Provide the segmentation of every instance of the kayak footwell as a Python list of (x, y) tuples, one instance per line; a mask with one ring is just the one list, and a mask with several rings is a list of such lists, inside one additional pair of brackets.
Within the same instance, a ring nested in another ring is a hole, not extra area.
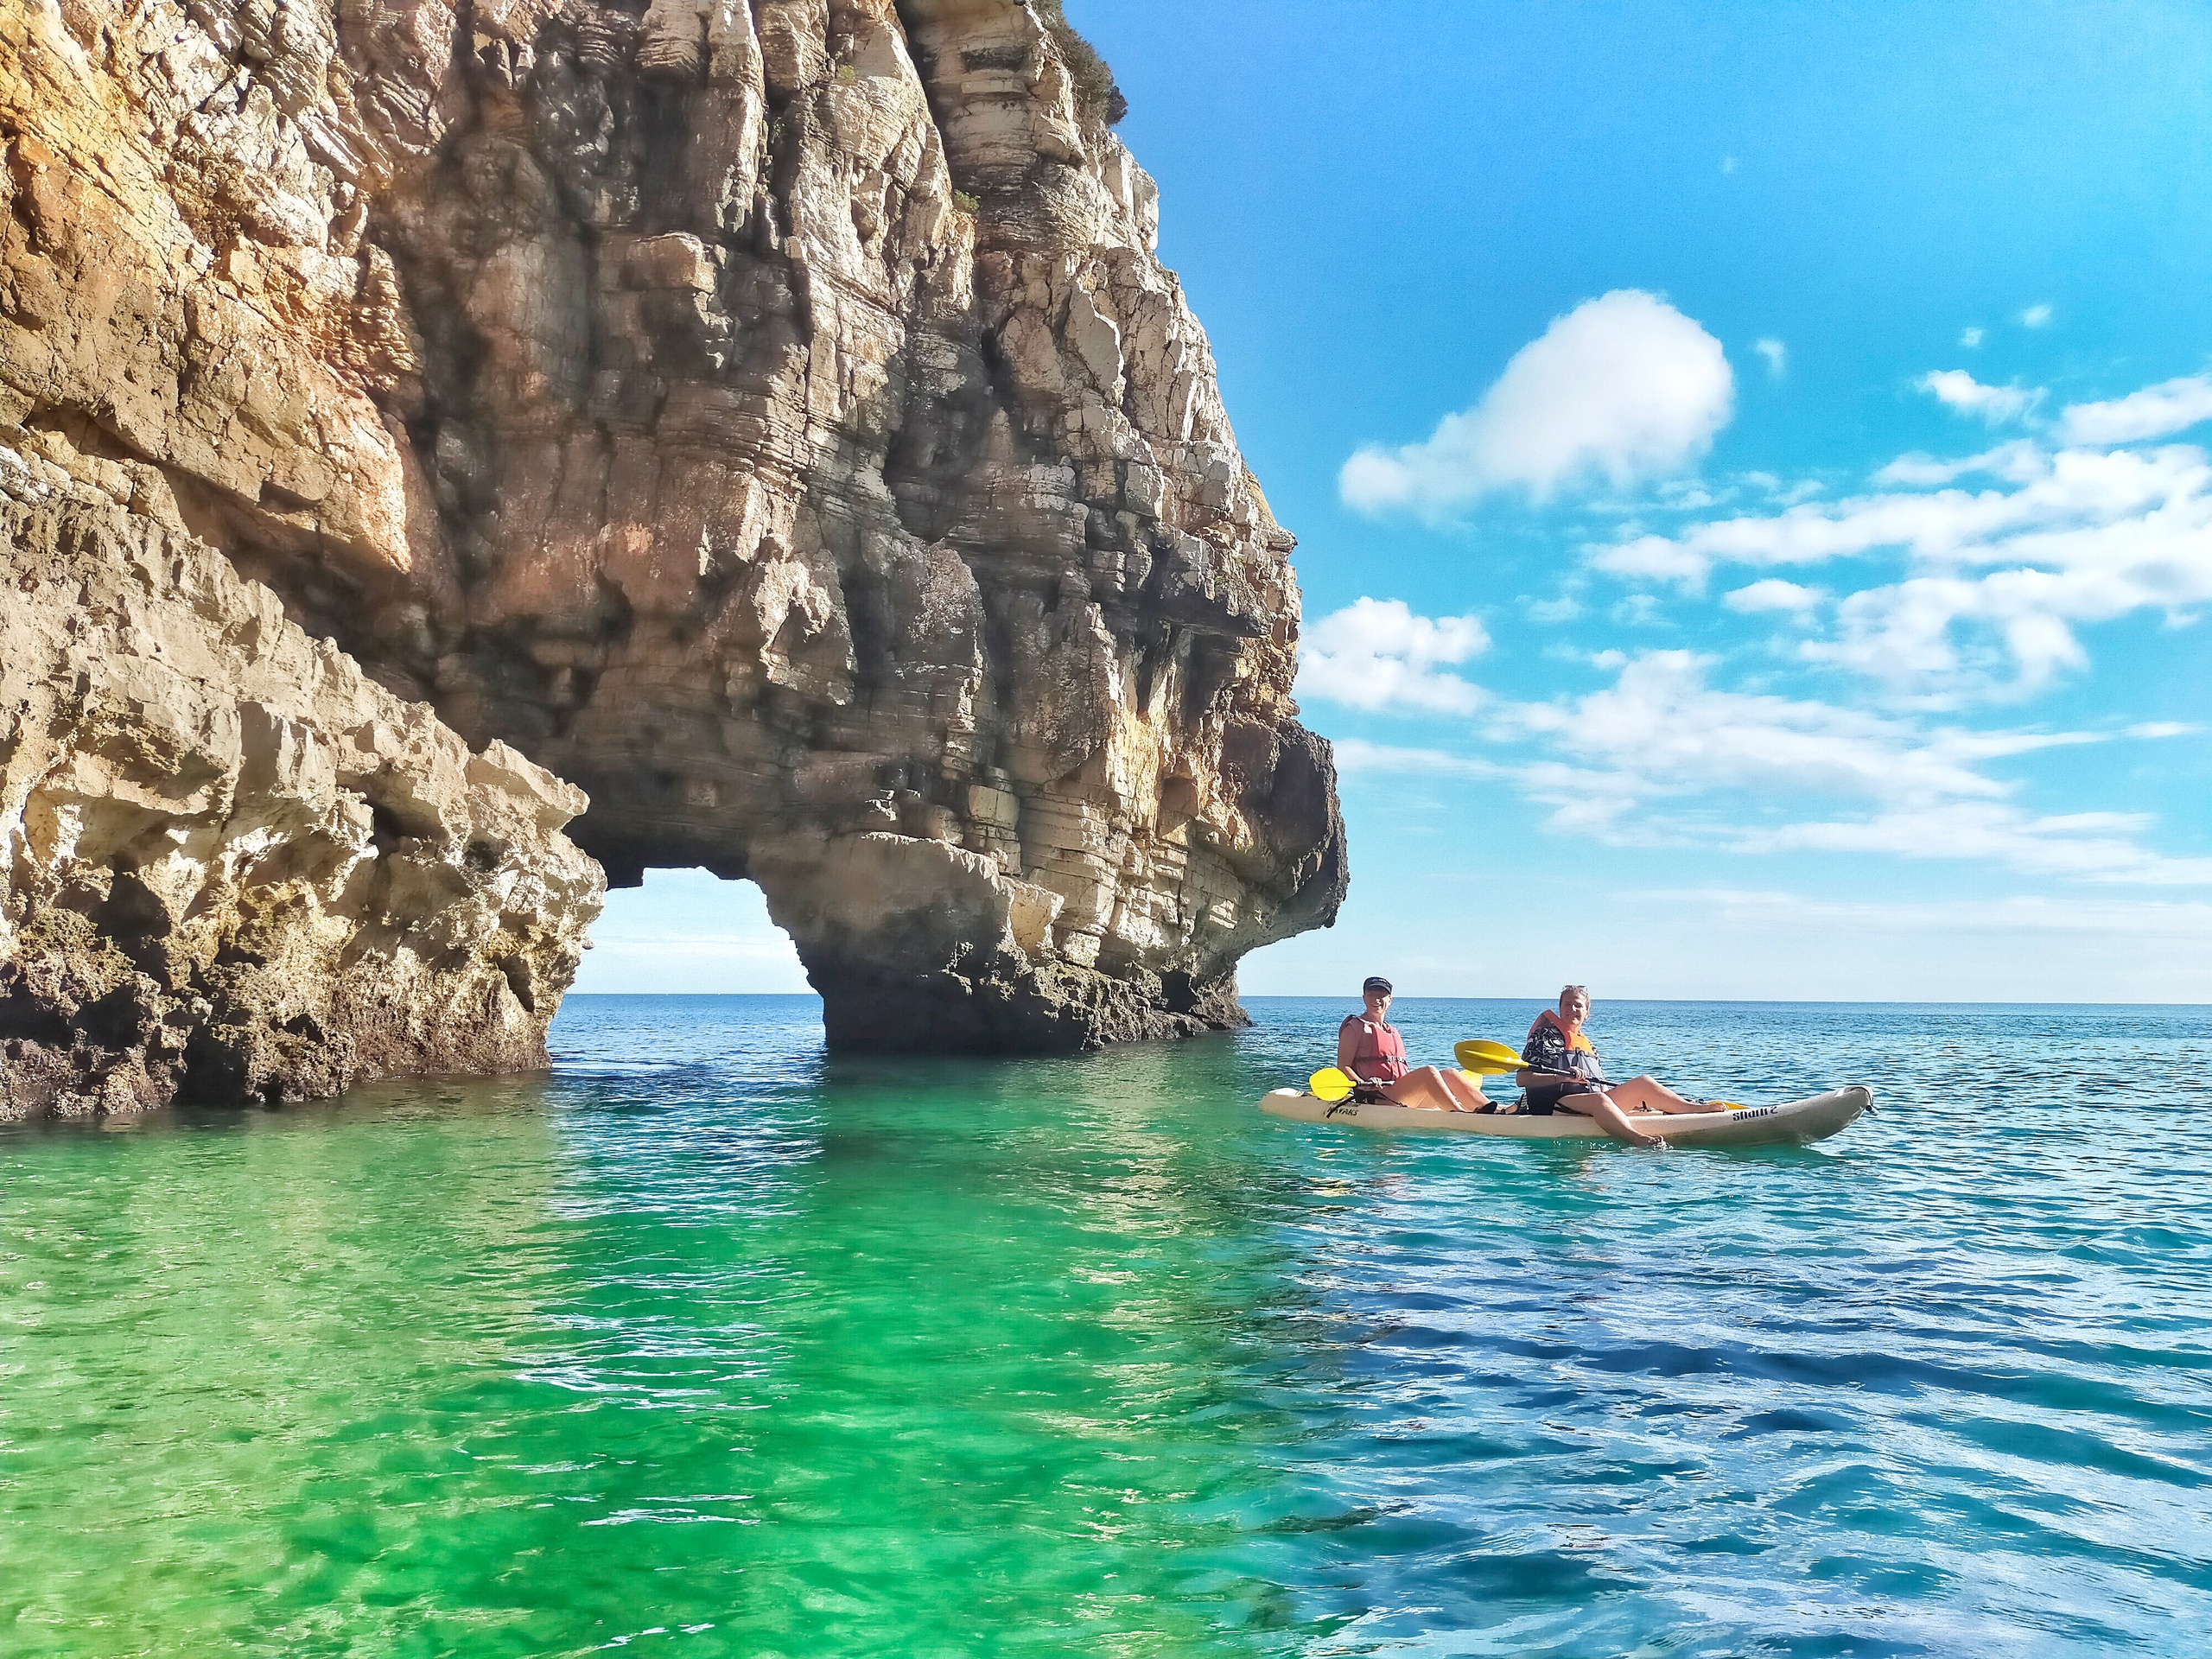
[[(1259, 1103), (1262, 1111), (1293, 1121), (1421, 1133), (1460, 1134), (1523, 1140), (1603, 1139), (1606, 1133), (1592, 1119), (1564, 1112), (1548, 1116), (1462, 1113), (1344, 1100), (1331, 1103), (1294, 1089), (1274, 1090)], [(1872, 1107), (1870, 1090), (1853, 1085), (1784, 1104), (1693, 1115), (1637, 1114), (1632, 1117), (1638, 1129), (1665, 1137), (1672, 1145), (1704, 1147), (1809, 1143), (1835, 1135)]]

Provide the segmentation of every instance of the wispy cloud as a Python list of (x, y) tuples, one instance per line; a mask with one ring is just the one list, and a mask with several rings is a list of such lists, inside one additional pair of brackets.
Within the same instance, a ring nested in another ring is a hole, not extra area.
[[(1707, 519), (1670, 535), (1637, 534), (1589, 550), (1596, 568), (1635, 578), (1674, 580), (1696, 590), (1717, 565), (1795, 566), (1889, 554), (1909, 565), (1903, 579), (1850, 594), (1837, 604), (1832, 634), (1803, 645), (1808, 658), (1851, 667), (1910, 695), (1955, 702), (1969, 696), (2020, 696), (2088, 663), (2076, 628), (2151, 608), (2180, 620), (2212, 600), (2212, 461), (2196, 446), (2108, 447), (2130, 438), (2158, 436), (2212, 414), (2212, 377), (2186, 377), (2113, 400), (2070, 405), (2056, 424), (2061, 434), (2104, 435), (2101, 446), (2024, 437), (1960, 460), (1903, 455), (1875, 473), (1873, 491), (1834, 502), (1806, 502), (1778, 512)], [(1982, 387), (1960, 373), (1947, 400), (1972, 408), (1977, 394), (2018, 389)]]
[(1433, 618), (1415, 614), (1402, 601), (1363, 597), (1307, 627), (1302, 646), (1297, 694), (1363, 709), (1463, 714), (1472, 712), (1484, 699), (1480, 690), (1448, 671), (1487, 650), (1490, 637), (1480, 620), (1472, 615)]
[(1986, 385), (1977, 381), (1969, 372), (1959, 369), (1927, 372), (1916, 384), (1918, 388), (1933, 395), (1947, 406), (1961, 413), (1976, 416), (1993, 425), (2018, 419), (2029, 411), (2043, 396), (2041, 390)]
[(1985, 329), (1978, 326), (1970, 326), (1963, 328), (1958, 343), (1961, 348), (1975, 349), (1980, 346), (1985, 337)]
[(1746, 614), (1780, 612), (1802, 614), (1816, 609), (1827, 597), (1821, 589), (1802, 586), (1777, 578), (1768, 578), (1728, 593), (1723, 601), (1729, 609)]
[(2212, 417), (2212, 376), (2179, 377), (2113, 400), (2073, 404), (2063, 410), (2059, 430), (2062, 442), (2078, 445), (2121, 444), (2175, 434)]
[(2017, 786), (1983, 770), (1987, 762), (2042, 750), (2110, 741), (2110, 734), (1937, 727), (1814, 700), (1726, 690), (1706, 683), (1715, 660), (1690, 652), (1649, 652), (1623, 664), (1612, 687), (1549, 703), (1498, 704), (1487, 724), (1493, 741), (1540, 741), (1548, 760), (1513, 774), (1526, 795), (1553, 808), (1552, 827), (1621, 843), (1695, 846), (1751, 855), (1808, 850), (1975, 861), (2029, 874), (2154, 886), (2212, 886), (2212, 858), (2168, 859), (2142, 844), (2152, 822), (2136, 814), (2037, 814), (2012, 800)]
[(2103, 937), (2184, 940), (2196, 944), (2212, 935), (2212, 901), (2032, 895), (1999, 899), (1876, 901), (1823, 899), (1787, 891), (1717, 887), (1647, 890), (1629, 897), (1681, 905), (1731, 921), (1761, 921), (1808, 930), (2011, 936)]
[(2022, 326), (2032, 329), (2039, 329), (2048, 326), (2053, 319), (2054, 309), (2051, 304), (2044, 302), (2032, 305), (2024, 309), (2019, 315), (2018, 321)]
[(1765, 360), (1771, 377), (1777, 379), (1783, 377), (1786, 370), (1787, 349), (1785, 343), (1777, 339), (1766, 338), (1757, 340), (1754, 345), (1754, 351)]
[(1491, 779), (1505, 774), (1508, 769), (1497, 763), (1454, 754), (1433, 748), (1382, 745), (1357, 738), (1339, 738), (1333, 742), (1335, 761), (1340, 774), (1418, 774)]
[(1619, 488), (1677, 471), (1702, 455), (1733, 412), (1733, 377), (1720, 344), (1697, 323), (1652, 293), (1622, 289), (1583, 303), (1520, 351), (1474, 407), (1444, 417), (1427, 441), (1395, 448), (1363, 448), (1343, 466), (1338, 486), (1344, 503), (1362, 512), (1408, 511), (1433, 518), (1447, 515), (1491, 493), (1521, 488), (1541, 500), (1569, 486), (1599, 480)]
[(2168, 858), (2145, 844), (2153, 823), (2143, 815), (2096, 811), (2041, 814), (2018, 802), (2018, 785), (1991, 772), (1992, 763), (2047, 750), (2182, 735), (2190, 729), (2176, 722), (2144, 722), (2122, 732), (1974, 728), (1710, 683), (1719, 659), (1696, 652), (1668, 649), (1630, 656), (1607, 651), (1589, 660), (1614, 680), (1586, 694), (1543, 702), (1494, 701), (1465, 686), (1465, 700), (1480, 705), (1481, 754), (1346, 740), (1338, 745), (1338, 764), (1347, 773), (1402, 773), (1503, 781), (1548, 811), (1549, 828), (1619, 845), (1688, 847), (1750, 855), (1807, 851), (1974, 862), (2036, 876), (2158, 887), (2212, 886), (2212, 858)]

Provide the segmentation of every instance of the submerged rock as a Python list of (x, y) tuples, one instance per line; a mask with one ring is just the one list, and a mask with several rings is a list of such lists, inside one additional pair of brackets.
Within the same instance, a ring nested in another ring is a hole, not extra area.
[(1235, 963), (1255, 946), (1333, 919), (1346, 871), (1330, 749), (1294, 721), (1299, 595), (1283, 532), (1235, 445), (1205, 335), (1157, 256), (1157, 191), (1109, 130), (1102, 65), (1069, 71), (1064, 25), (1012, 0), (522, 0), (454, 9), (442, 0), (73, 0), (0, 16), (0, 118), (11, 212), (0, 226), (0, 433), (137, 466), (167, 489), (182, 527), (278, 594), (290, 619), (480, 747), (505, 741), (592, 796), (571, 833), (623, 883), (652, 866), (696, 864), (759, 882), (820, 991), (836, 1046), (1058, 1049), (1236, 1024)]

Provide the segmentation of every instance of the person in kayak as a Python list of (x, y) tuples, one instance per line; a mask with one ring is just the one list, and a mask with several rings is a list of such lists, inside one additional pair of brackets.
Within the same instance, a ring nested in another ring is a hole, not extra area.
[(1618, 1084), (1606, 1081), (1599, 1058), (1583, 1028), (1591, 1006), (1586, 988), (1571, 984), (1561, 990), (1557, 1013), (1545, 1009), (1532, 1024), (1522, 1055), (1527, 1065), (1515, 1075), (1525, 1092), (1517, 1110), (1539, 1116), (1563, 1110), (1590, 1116), (1615, 1138), (1643, 1147), (1661, 1144), (1662, 1138), (1645, 1133), (1630, 1122), (1626, 1112), (1706, 1113), (1713, 1108), (1688, 1100), (1646, 1074)]
[(1486, 1096), (1455, 1070), (1448, 1072), (1434, 1066), (1410, 1067), (1401, 1033), (1386, 1019), (1394, 992), (1389, 981), (1372, 976), (1363, 984), (1364, 1013), (1347, 1015), (1340, 1026), (1337, 1065), (1357, 1081), (1356, 1097), (1383, 1100), (1403, 1106), (1445, 1110), (1478, 1111), (1490, 1104)]

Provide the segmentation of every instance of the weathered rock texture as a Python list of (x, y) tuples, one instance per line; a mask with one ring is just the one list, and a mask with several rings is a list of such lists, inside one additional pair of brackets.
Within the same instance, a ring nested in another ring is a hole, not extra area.
[(573, 833), (624, 882), (651, 865), (696, 864), (759, 881), (823, 994), (834, 1043), (1060, 1048), (1233, 1023), (1235, 963), (1254, 946), (1332, 919), (1346, 875), (1329, 750), (1294, 720), (1298, 594), (1281, 531), (1233, 442), (1205, 336), (1156, 255), (1155, 189), (1074, 86), (1052, 29), (1015, 0), (17, 0), (0, 10), (0, 124), (10, 199), (0, 238), (0, 425), (87, 433), (79, 448), (143, 462), (168, 481), (186, 524), (400, 696), (427, 701), (472, 743), (505, 739), (592, 795)]
[(232, 1102), (330, 1094), (360, 1078), (399, 1071), (516, 1070), (544, 1064), (544, 1028), (575, 970), (582, 933), (601, 903), (600, 870), (558, 832), (585, 804), (582, 794), (498, 742), (476, 755), (423, 703), (405, 704), (286, 619), (270, 590), (242, 579), (183, 528), (156, 468), (82, 455), (58, 435), (35, 434), (23, 450), (0, 446), (0, 512), (9, 537), (10, 588), (0, 621), (7, 698), (0, 720), (0, 1118), (132, 1111), (181, 1096)]

